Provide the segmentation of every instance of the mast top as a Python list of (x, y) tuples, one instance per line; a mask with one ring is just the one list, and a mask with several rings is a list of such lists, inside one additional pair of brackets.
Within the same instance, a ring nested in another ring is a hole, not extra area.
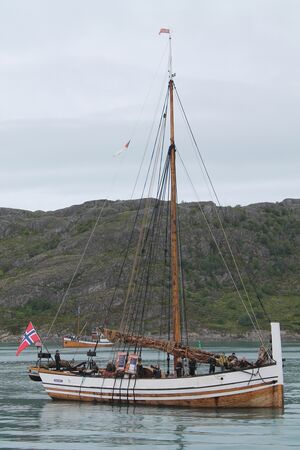
[(168, 68), (169, 76), (169, 80), (172, 80), (176, 75), (176, 73), (173, 73), (172, 66), (172, 54), (171, 35), (171, 30), (168, 28), (161, 28), (159, 34), (159, 35), (164, 34), (168, 34), (169, 36), (169, 59)]

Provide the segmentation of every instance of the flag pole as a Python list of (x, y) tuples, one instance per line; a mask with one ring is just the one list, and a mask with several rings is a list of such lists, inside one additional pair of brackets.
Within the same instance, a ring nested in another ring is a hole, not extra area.
[(173, 76), (172, 69), (172, 52), (171, 37), (171, 33), (169, 30), (169, 80), (171, 80)]

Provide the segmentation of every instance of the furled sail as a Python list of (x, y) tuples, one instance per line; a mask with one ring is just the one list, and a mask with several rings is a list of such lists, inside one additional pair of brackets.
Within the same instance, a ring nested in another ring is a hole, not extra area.
[(116, 343), (120, 343), (129, 344), (140, 347), (157, 349), (173, 355), (178, 358), (184, 358), (193, 359), (199, 362), (204, 363), (208, 363), (211, 357), (216, 357), (217, 355), (213, 353), (190, 347), (178, 344), (173, 341), (168, 341), (164, 340), (156, 339), (149, 337), (128, 334), (122, 333), (116, 330), (111, 330), (104, 327), (101, 331), (109, 341)]

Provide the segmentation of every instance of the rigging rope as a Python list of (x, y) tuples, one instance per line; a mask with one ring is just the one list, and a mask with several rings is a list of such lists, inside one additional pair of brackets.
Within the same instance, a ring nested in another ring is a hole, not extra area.
[[(63, 296), (62, 300), (53, 319), (46, 335), (46, 339), (48, 338), (61, 311), (64, 305), (71, 287), (78, 272), (80, 268), (85, 256), (91, 242), (101, 218), (104, 210), (109, 200), (105, 199), (100, 210), (93, 227), (88, 237), (87, 241), (81, 254), (72, 276), (67, 287), (66, 291)], [(118, 170), (121, 165), (121, 159), (119, 159), (119, 163), (115, 166), (115, 172), (112, 179), (111, 185), (109, 189), (109, 193), (113, 191), (117, 177)], [(111, 276), (110, 274), (108, 278)]]
[(64, 295), (57, 311), (51, 324), (47, 334), (46, 337), (47, 339), (49, 336), (51, 331), (64, 304), (72, 284), (78, 272), (82, 262), (84, 258), (90, 243), (97, 227), (102, 215), (105, 206), (108, 200), (105, 200), (99, 213), (95, 223), (87, 241), (84, 248), (76, 267), (74, 272), (69, 283), (66, 291)]
[[(155, 107), (155, 112), (153, 116), (152, 123), (147, 139), (140, 165), (133, 188), (132, 193), (130, 198), (133, 199), (137, 184), (140, 177), (141, 172), (145, 159), (154, 127), (155, 123), (155, 119), (157, 116), (157, 112), (159, 108), (160, 107), (162, 94), (165, 88), (165, 78), (162, 86), (160, 94), (158, 99), (156, 109)], [(167, 90), (167, 94), (166, 94), (163, 106), (163, 110), (165, 109), (168, 102), (169, 94), (169, 90)], [(161, 116), (160, 123), (161, 125), (162, 118)], [(156, 138), (157, 140), (157, 135)], [(154, 146), (155, 148), (155, 143)]]
[(253, 320), (252, 316), (249, 312), (244, 300), (233, 277), (233, 276), (216, 239), (210, 224), (207, 219), (202, 207), (196, 190), (188, 172), (177, 148), (178, 155), (188, 178), (194, 191), (194, 193), (197, 199), (198, 208), (199, 208), (213, 240), (225, 267), (231, 279), (235, 289), (245, 309), (246, 313), (247, 313), (252, 324), (254, 329), (258, 335), (259, 338), (262, 345), (264, 345), (260, 330), (257, 327), (254, 320)]
[[(261, 332), (257, 318), (242, 276), (239, 268), (234, 254), (222, 221), (221, 217), (215, 204), (212, 204), (216, 215), (228, 249), (236, 270), (239, 279), (246, 297), (254, 320), (256, 324), (256, 328), (258, 331), (261, 338)], [(178, 101), (192, 139), (192, 141), (197, 152), (198, 157), (201, 163), (212, 190), (217, 203), (220, 208), (221, 206), (220, 201), (210, 176), (203, 158), (196, 140), (187, 117), (175, 85), (174, 86), (175, 90)], [(249, 315), (248, 309), (247, 314)], [(218, 249), (219, 253), (221, 251)]]
[(148, 218), (149, 212), (150, 195), (154, 180), (155, 167), (157, 166), (157, 153), (155, 152), (156, 146), (159, 141), (160, 131), (162, 126), (165, 113), (167, 107), (168, 99), (168, 91), (166, 94), (163, 108), (163, 112), (161, 118), (158, 133), (157, 133), (151, 157), (143, 190), (142, 195), (143, 196), (149, 177), (152, 164), (154, 169), (150, 178), (150, 184), (147, 198), (145, 202), (145, 206), (144, 211), (138, 243), (135, 254), (129, 283), (125, 300), (123, 308), (123, 312), (120, 330), (123, 330), (126, 325), (125, 318), (129, 314), (128, 307), (128, 302), (130, 295), (133, 295), (135, 288), (134, 280), (136, 275), (138, 259), (143, 243), (145, 230), (145, 226)]

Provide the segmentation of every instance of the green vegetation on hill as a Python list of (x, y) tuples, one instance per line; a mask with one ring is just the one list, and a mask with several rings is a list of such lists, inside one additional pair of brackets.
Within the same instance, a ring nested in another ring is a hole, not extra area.
[[(45, 330), (50, 324), (65, 293), (104, 201), (95, 201), (52, 212), (33, 212), (0, 208), (0, 329), (15, 334), (19, 333), (30, 319)], [(258, 319), (263, 329), (268, 327), (261, 303), (271, 320), (280, 320), (284, 329), (300, 333), (300, 282), (299, 278), (300, 240), (300, 200), (286, 200), (277, 204), (266, 203), (218, 209)], [(216, 245), (206, 226), (198, 205), (194, 203), (182, 203), (179, 207), (183, 262), (189, 330), (198, 332), (203, 328), (240, 333), (251, 328), (250, 321), (233, 287), (233, 283), (225, 268)], [(82, 322), (88, 321), (87, 330), (99, 323), (114, 290), (138, 205), (138, 201), (108, 202), (83, 262), (75, 278), (55, 327), (55, 332), (75, 330), (77, 305), (81, 307)], [(202, 203), (202, 208), (212, 227), (216, 241), (234, 275), (235, 282), (241, 287), (217, 217), (213, 203)], [(111, 312), (110, 325), (116, 326), (122, 310), (122, 301), (126, 287), (126, 280), (122, 279), (116, 303)], [(158, 331), (157, 319), (160, 313), (158, 306), (147, 319), (150, 329), (154, 332)]]

